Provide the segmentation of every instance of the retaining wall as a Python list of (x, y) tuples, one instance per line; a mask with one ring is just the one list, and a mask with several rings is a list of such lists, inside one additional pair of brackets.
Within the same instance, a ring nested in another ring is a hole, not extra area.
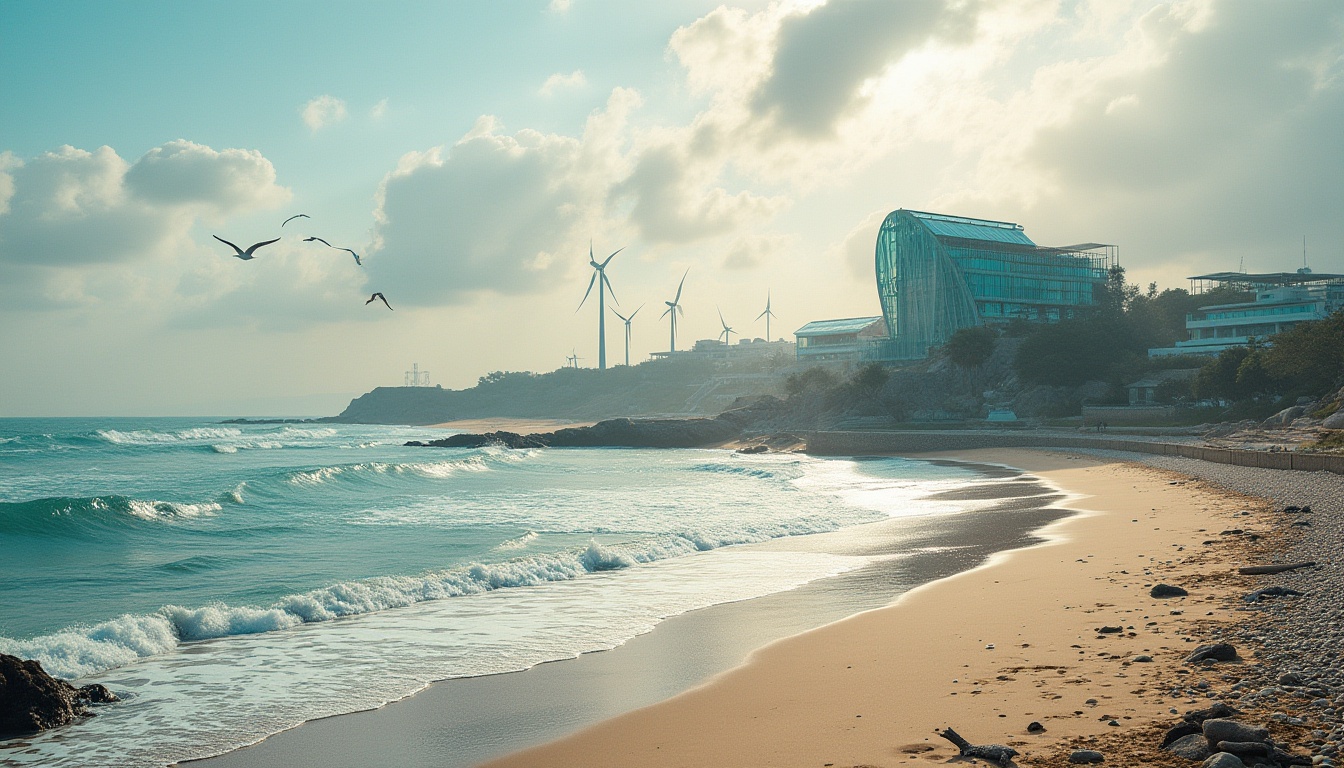
[(987, 448), (1028, 447), (1103, 449), (1180, 456), (1218, 463), (1252, 467), (1306, 471), (1326, 471), (1344, 475), (1344, 456), (1290, 452), (1276, 452), (1213, 448), (1188, 444), (1076, 435), (1022, 432), (956, 431), (935, 432), (919, 431), (813, 432), (808, 441), (808, 452), (821, 455), (854, 455), (884, 453), (900, 454)]

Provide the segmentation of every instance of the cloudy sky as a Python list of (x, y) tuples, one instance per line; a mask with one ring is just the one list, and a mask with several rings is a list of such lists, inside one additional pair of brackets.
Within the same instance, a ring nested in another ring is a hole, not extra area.
[[(718, 315), (753, 337), (769, 290), (779, 337), (813, 319), (878, 314), (872, 263), (876, 227), (889, 210), (908, 208), (1016, 221), (1039, 243), (1114, 242), (1133, 281), (1185, 288), (1185, 276), (1215, 270), (1281, 271), (1301, 267), (1303, 236), (1315, 271), (1344, 271), (1344, 7), (1340, 2), (1053, 0), (782, 0), (778, 2), (539, 0), (532, 2), (60, 2), (0, 0), (0, 415), (327, 414), (376, 385), (396, 385), (413, 362), (445, 386), (467, 386), (489, 370), (553, 370), (574, 349), (586, 366), (597, 362), (596, 305), (575, 312), (587, 284), (589, 241), (600, 256), (625, 246), (608, 269), (621, 309), (634, 310), (632, 359), (668, 345), (660, 310), (688, 268), (680, 343), (717, 335)], [(251, 261), (239, 261), (213, 235), (244, 245), (285, 235)], [(314, 235), (361, 253), (363, 268), (344, 253), (302, 239)], [(622, 356), (618, 323), (609, 323), (609, 360)], [(362, 302), (382, 290), (396, 311)]]

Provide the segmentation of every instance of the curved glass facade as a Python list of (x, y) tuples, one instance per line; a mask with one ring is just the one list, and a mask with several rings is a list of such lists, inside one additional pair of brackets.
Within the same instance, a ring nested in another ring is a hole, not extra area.
[(1018, 318), (1038, 322), (1055, 322), (1093, 304), (1095, 288), (1105, 283), (1108, 269), (1116, 264), (1115, 246), (1092, 244), (1051, 249), (1034, 244), (1017, 224), (901, 210), (889, 214), (880, 228), (875, 254), (878, 289), (889, 337), (881, 357), (892, 359), (913, 359), (925, 356), (930, 348), (944, 343), (957, 329)]

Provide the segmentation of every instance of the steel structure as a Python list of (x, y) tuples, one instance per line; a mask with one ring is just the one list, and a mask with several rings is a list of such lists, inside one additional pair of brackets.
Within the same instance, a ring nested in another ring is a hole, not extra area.
[(1060, 247), (1041, 247), (1028, 238), (1020, 224), (953, 216), (901, 209), (888, 214), (879, 231), (875, 255), (878, 290), (889, 338), (866, 356), (881, 359), (917, 359), (926, 356), (929, 349), (942, 344), (961, 328), (1020, 319), (1036, 322), (1057, 322), (1095, 304), (1095, 292), (1106, 283), (1109, 270), (1118, 264), (1118, 249), (1112, 245), (1089, 243)]

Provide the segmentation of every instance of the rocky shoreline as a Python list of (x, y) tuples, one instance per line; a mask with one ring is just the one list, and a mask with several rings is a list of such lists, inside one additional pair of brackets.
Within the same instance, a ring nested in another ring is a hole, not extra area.
[[(1165, 694), (1171, 701), (1172, 722), (1141, 731), (1077, 739), (1062, 746), (1049, 765), (1087, 762), (1089, 751), (1112, 756), (1106, 762), (1124, 764), (1121, 754), (1151, 765), (1235, 768), (1239, 766), (1338, 765), (1344, 737), (1344, 675), (1340, 658), (1344, 651), (1344, 577), (1339, 568), (1339, 549), (1344, 543), (1344, 477), (1326, 472), (1306, 473), (1222, 465), (1172, 456), (1143, 456), (1139, 462), (1180, 473), (1224, 489), (1268, 502), (1268, 508), (1246, 512), (1246, 526), (1217, 532), (1217, 538), (1239, 537), (1246, 558), (1257, 563), (1316, 563), (1272, 574), (1228, 576), (1236, 622), (1199, 622), (1196, 632), (1197, 641), (1230, 646), (1236, 653), (1219, 659), (1189, 660), (1169, 682)], [(1135, 461), (1133, 454), (1085, 451)], [(1242, 563), (1226, 563), (1229, 574)]]

